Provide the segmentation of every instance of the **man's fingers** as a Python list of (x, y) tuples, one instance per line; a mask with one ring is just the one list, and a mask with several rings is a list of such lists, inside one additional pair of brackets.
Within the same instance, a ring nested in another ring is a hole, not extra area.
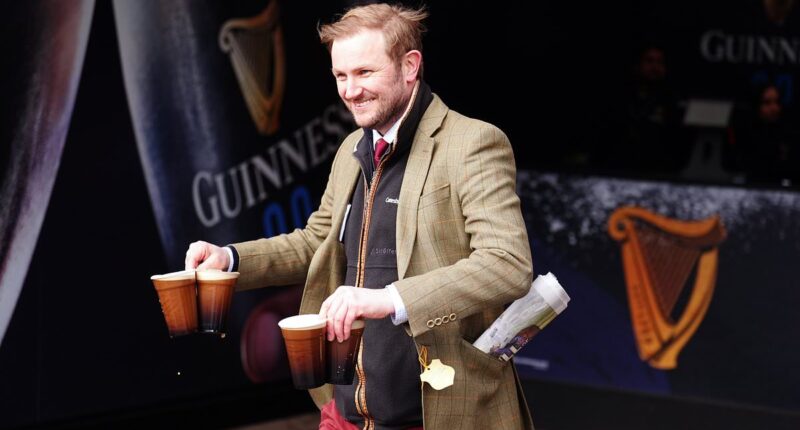
[(349, 307), (345, 317), (344, 324), (344, 333), (343, 340), (349, 339), (351, 332), (351, 327), (353, 322), (357, 317), (357, 313), (354, 307)]
[(198, 241), (191, 244), (186, 253), (185, 266), (185, 270), (196, 269), (202, 270), (206, 269), (225, 270), (229, 267), (230, 261), (227, 251), (220, 247), (203, 241)]
[(199, 241), (197, 242), (193, 242), (189, 247), (186, 254), (185, 265), (185, 269), (188, 270), (198, 268), (198, 265), (203, 262), (206, 257), (207, 248), (205, 243)]
[(328, 313), (331, 307), (331, 304), (334, 299), (334, 296), (329, 296), (323, 303), (320, 310), (319, 315), (327, 320), (326, 326), (326, 338), (330, 341), (332, 338), (332, 328), (330, 322), (328, 318)]
[(190, 247), (187, 251), (185, 259), (185, 268), (186, 270), (193, 269), (197, 267), (197, 260), (196, 255), (193, 251), (192, 247), (190, 245)]
[(354, 320), (364, 314), (364, 295), (369, 290), (349, 288), (345, 295), (348, 299), (345, 303), (345, 305), (340, 308), (338, 313), (341, 317), (341, 323), (336, 325), (342, 330), (337, 333), (337, 338), (341, 341), (347, 340), (351, 334), (351, 327)]
[(335, 292), (333, 297), (332, 295), (332, 300), (325, 316), (327, 320), (327, 325), (326, 325), (328, 336), (328, 340), (331, 341), (336, 337), (336, 325), (335, 316), (342, 304), (341, 300)]
[(339, 307), (334, 315), (334, 325), (336, 338), (340, 342), (346, 339), (345, 334), (345, 322), (348, 310), (352, 308), (354, 304), (344, 301)]
[(354, 320), (366, 314), (364, 308), (365, 304), (364, 300), (368, 291), (350, 286), (340, 286), (335, 292), (324, 301), (320, 309), (320, 315), (326, 318), (327, 322), (327, 339), (330, 341), (337, 339), (341, 341), (348, 339), (351, 333), (351, 327)]
[(188, 255), (186, 258), (185, 265), (185, 269), (187, 270), (194, 269), (198, 268), (199, 264), (202, 260), (202, 258), (200, 258), (196, 255)]
[(327, 313), (329, 308), (330, 308), (330, 303), (332, 299), (332, 296), (329, 296), (322, 304), (320, 310), (319, 315), (323, 317), (327, 317)]
[(214, 254), (209, 254), (197, 267), (198, 270), (215, 269), (220, 269), (221, 263), (219, 256)]

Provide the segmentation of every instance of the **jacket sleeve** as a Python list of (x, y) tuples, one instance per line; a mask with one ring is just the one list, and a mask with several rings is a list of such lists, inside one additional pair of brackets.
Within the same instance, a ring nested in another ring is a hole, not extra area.
[[(509, 141), (503, 132), (490, 124), (462, 118), (463, 133), (452, 133), (459, 143), (446, 151), (446, 158), (453, 160), (447, 163), (449, 182), (460, 205), (463, 220), (441, 220), (442, 223), (454, 223), (455, 228), (462, 229), (469, 241), (463, 248), (464, 256), (453, 264), (436, 268), (419, 275), (400, 280), (394, 283), (406, 307), (411, 334), (417, 336), (438, 326), (434, 321), (446, 321), (452, 318), (462, 319), (479, 312), (504, 305), (526, 294), (531, 285), (532, 265), (527, 233), (520, 209), (520, 201), (515, 191), (516, 173), (513, 152)], [(434, 238), (425, 236), (420, 219), (413, 252), (426, 253), (426, 258), (436, 259), (438, 251), (436, 240), (447, 240), (447, 236)]]
[(305, 281), (312, 257), (330, 231), (332, 220), (332, 208), (334, 197), (336, 163), (347, 144), (343, 144), (334, 159), (329, 178), (318, 209), (311, 215), (304, 229), (297, 229), (290, 233), (268, 238), (233, 244), (239, 256), (238, 269), (240, 276), (236, 287), (238, 291), (268, 286), (300, 284)]

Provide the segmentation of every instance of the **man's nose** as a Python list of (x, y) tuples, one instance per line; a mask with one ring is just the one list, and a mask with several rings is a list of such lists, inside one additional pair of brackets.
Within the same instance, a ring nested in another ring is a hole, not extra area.
[(363, 91), (362, 87), (358, 83), (356, 79), (347, 79), (344, 96), (345, 99), (350, 100), (354, 99), (360, 96)]

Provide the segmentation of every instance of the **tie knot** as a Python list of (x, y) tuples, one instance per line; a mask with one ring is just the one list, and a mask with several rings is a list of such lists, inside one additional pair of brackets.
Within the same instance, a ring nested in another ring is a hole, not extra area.
[(379, 164), (382, 157), (386, 151), (389, 145), (384, 139), (380, 138), (376, 142), (374, 154), (374, 165), (377, 167)]

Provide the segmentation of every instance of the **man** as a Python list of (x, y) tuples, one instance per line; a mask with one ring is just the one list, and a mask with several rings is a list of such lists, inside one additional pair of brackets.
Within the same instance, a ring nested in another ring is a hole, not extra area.
[[(323, 415), (322, 428), (406, 429), (423, 426), (427, 429), (504, 429), (533, 428), (513, 365), (486, 355), (470, 345), (502, 311), (502, 306), (527, 293), (532, 277), (530, 251), (515, 189), (515, 169), (512, 151), (506, 136), (495, 126), (468, 118), (448, 109), (421, 79), (422, 64), (421, 37), (425, 12), (380, 4), (353, 8), (336, 22), (319, 28), (322, 42), (328, 46), (339, 94), (361, 128), (346, 138), (335, 157), (319, 209), (310, 216), (306, 228), (289, 234), (220, 248), (204, 242), (193, 243), (187, 252), (186, 267), (239, 269), (239, 289), (306, 282), (299, 313), (319, 313), (328, 319), (328, 338), (347, 339), (353, 319), (365, 319), (366, 324), (353, 385), (324, 386), (311, 392)], [(421, 362), (428, 366), (434, 358), (455, 369), (454, 384), (439, 391), (420, 383)]]

